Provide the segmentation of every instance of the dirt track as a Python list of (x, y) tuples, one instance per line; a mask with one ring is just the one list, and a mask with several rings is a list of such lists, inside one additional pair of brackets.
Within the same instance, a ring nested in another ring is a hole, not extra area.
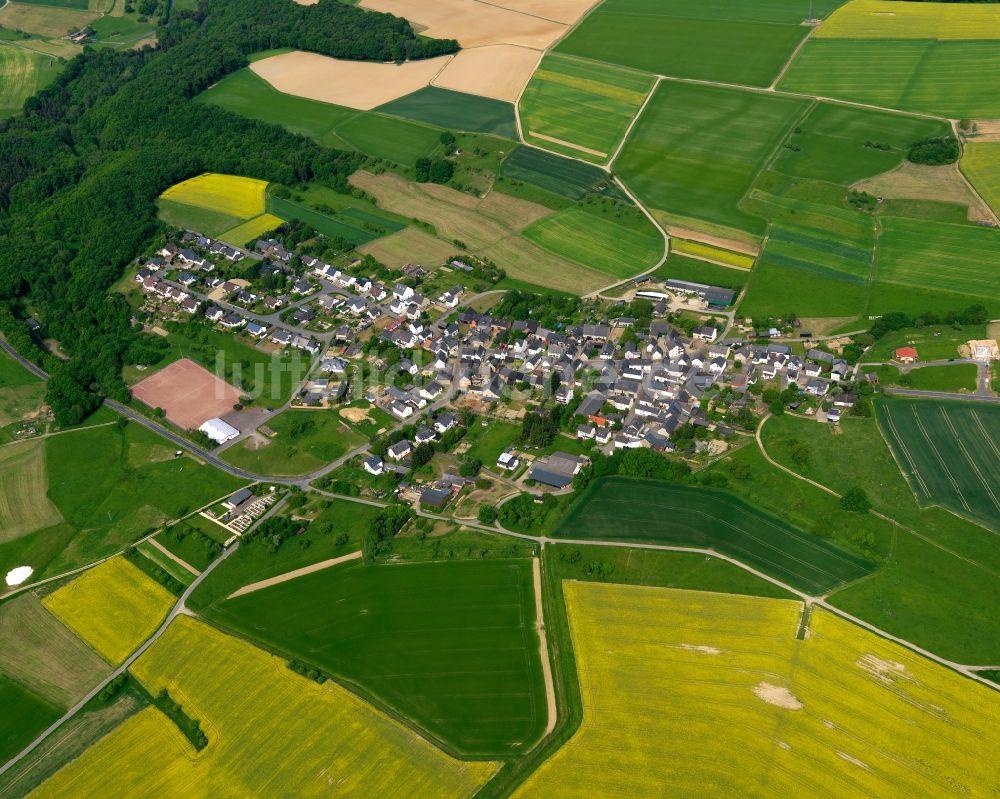
[(326, 560), (270, 578), (246, 585), (229, 595), (226, 599), (231, 599), (251, 593), (298, 578), (302, 576), (329, 568), (342, 563), (361, 559), (362, 551), (356, 551), (340, 557)]

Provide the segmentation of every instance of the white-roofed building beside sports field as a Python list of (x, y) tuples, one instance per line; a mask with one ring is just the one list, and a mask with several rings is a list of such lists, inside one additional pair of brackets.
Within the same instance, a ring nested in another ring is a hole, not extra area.
[(206, 420), (198, 429), (204, 433), (211, 439), (220, 445), (238, 436), (241, 432), (222, 420), (221, 418), (216, 417)]

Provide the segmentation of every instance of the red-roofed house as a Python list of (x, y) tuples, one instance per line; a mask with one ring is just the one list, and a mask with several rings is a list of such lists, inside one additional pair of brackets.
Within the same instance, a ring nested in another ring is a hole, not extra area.
[(900, 347), (895, 350), (895, 359), (902, 363), (910, 363), (917, 360), (918, 356), (916, 349), (909, 347)]

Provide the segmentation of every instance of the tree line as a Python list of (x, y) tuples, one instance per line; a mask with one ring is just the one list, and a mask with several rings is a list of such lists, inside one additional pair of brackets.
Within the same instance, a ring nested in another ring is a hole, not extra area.
[(121, 377), (122, 365), (140, 362), (148, 349), (123, 297), (108, 291), (128, 264), (166, 230), (157, 218), (156, 199), (170, 185), (205, 171), (232, 173), (292, 185), (317, 179), (339, 190), (348, 191), (347, 177), (363, 163), (364, 156), (322, 147), (301, 136), (193, 100), (223, 76), (247, 65), (249, 54), (270, 48), (295, 47), (343, 58), (384, 61), (431, 57), (459, 49), (456, 41), (419, 38), (405, 20), (335, 2), (306, 6), (262, 0), (204, 0), (195, 11), (181, 10), (158, 28), (159, 47), (132, 51), (85, 49), (48, 88), (26, 101), (22, 114), (0, 123), (0, 329), (20, 348), (25, 345), (23, 320), (32, 312), (72, 358), (68, 363), (54, 362), (35, 347), (27, 347), (24, 354), (44, 363), (52, 374), (47, 399), (60, 423), (77, 423), (97, 407), (101, 395), (125, 402), (130, 395)]

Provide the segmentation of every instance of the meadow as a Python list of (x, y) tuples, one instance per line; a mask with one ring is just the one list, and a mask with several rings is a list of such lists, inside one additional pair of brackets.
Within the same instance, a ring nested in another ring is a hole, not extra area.
[(257, 446), (260, 442), (249, 438), (226, 449), (221, 456), (226, 462), (255, 474), (296, 475), (311, 472), (366, 442), (364, 438), (348, 428), (333, 410), (301, 410), (289, 409), (269, 420), (266, 425), (277, 434), (272, 438), (259, 434), (265, 445)]
[(221, 795), (275, 795), (324, 796), (334, 789), (345, 795), (369, 796), (386, 795), (404, 784), (412, 797), (467, 797), (493, 774), (497, 764), (455, 761), (409, 730), (334, 683), (317, 684), (290, 671), (284, 661), (192, 618), (179, 617), (156, 644), (138, 660), (132, 671), (153, 695), (164, 688), (181, 700), (185, 714), (199, 721), (210, 742), (198, 755), (170, 720), (151, 707), (132, 717), (46, 781), (37, 791), (39, 798), (103, 794), (146, 795), (153, 793), (188, 795), (212, 784)]
[(961, 170), (994, 212), (1000, 214), (1000, 142), (980, 142), (974, 141), (965, 143), (961, 162)]
[[(35, 569), (35, 578), (74, 568), (117, 551), (166, 519), (178, 517), (236, 489), (243, 483), (190, 457), (174, 458), (174, 449), (162, 442), (159, 437), (137, 424), (90, 427), (51, 437), (44, 441), (48, 499), (64, 519), (56, 525), (35, 529), (0, 545), (0, 571), (27, 564)], [(33, 444), (15, 444), (12, 449)]]
[(871, 572), (873, 564), (746, 502), (734, 494), (720, 490), (661, 482), (612, 477), (597, 481), (586, 489), (560, 524), (556, 534), (561, 538), (584, 539), (593, 538), (711, 548), (756, 568), (800, 590), (812, 593), (822, 593)]
[(382, 113), (452, 130), (462, 130), (498, 136), (509, 139), (517, 139), (517, 134), (513, 104), (503, 101), (429, 86), (377, 108)]
[(123, 557), (118, 556), (105, 561), (86, 571), (43, 599), (44, 606), (112, 665), (120, 664), (155, 631), (175, 602), (175, 598), (164, 588), (145, 575)]
[(1000, 478), (995, 467), (1000, 453), (1000, 410), (987, 403), (978, 404), (930, 400), (894, 399), (875, 403), (880, 428), (920, 504), (936, 504), (1000, 533)]
[(614, 168), (628, 186), (649, 206), (667, 214), (691, 218), (760, 236), (765, 232), (766, 222), (739, 209), (740, 201), (795, 119), (807, 109), (806, 102), (793, 98), (750, 93), (732, 89), (662, 81), (630, 135)]
[(85, 9), (66, 6), (62, 7), (26, 2), (9, 2), (0, 8), (0, 26), (12, 30), (21, 30), (44, 37), (58, 38), (66, 35), (68, 30), (78, 30), (98, 20), (99, 14)]
[(224, 602), (211, 610), (210, 618), (356, 686), (465, 756), (505, 756), (526, 750), (539, 738), (546, 724), (545, 699), (538, 653), (530, 559), (380, 565), (352, 564), (328, 569)]
[(0, 721), (0, 762), (5, 762), (20, 751), (28, 744), (44, 729), (61, 715), (61, 710), (23, 686), (0, 674), (0, 707), (4, 707)]
[(38, 409), (45, 394), (45, 384), (11, 358), (4, 352), (0, 352), (0, 427), (8, 425), (22, 418), (25, 414)]
[[(219, 565), (188, 599), (188, 606), (199, 611), (221, 602), (238, 589), (253, 582), (272, 577), (325, 560), (339, 557), (358, 550), (371, 521), (380, 512), (379, 508), (346, 500), (332, 499), (326, 502), (314, 516), (309, 532), (293, 541), (284, 542), (276, 551), (271, 551), (266, 541), (258, 540), (243, 543), (240, 548)], [(186, 523), (207, 534), (214, 529), (221, 530), (217, 525), (199, 517), (192, 517)], [(346, 533), (347, 541), (339, 537)], [(307, 539), (308, 546), (299, 542)]]
[(52, 82), (62, 68), (55, 56), (42, 54), (16, 45), (0, 41), (0, 119), (18, 112), (27, 98), (32, 96)]
[(653, 76), (610, 65), (558, 54), (546, 55), (532, 76), (520, 99), (521, 122), (527, 139), (542, 147), (602, 164), (613, 153), (654, 84)]
[(58, 509), (47, 496), (46, 446), (43, 440), (29, 440), (7, 445), (0, 449), (0, 542), (9, 542), (35, 530), (59, 524), (63, 519)]
[(978, 370), (975, 364), (963, 363), (922, 367), (911, 370), (908, 374), (909, 381), (908, 386), (914, 389), (921, 390), (950, 392), (954, 393), (962, 391), (971, 392), (977, 388), (978, 382)]
[(994, 73), (1000, 66), (1000, 41), (950, 41), (938, 42), (926, 39), (877, 40), (873, 39), (810, 39), (801, 50), (781, 80), (779, 88), (789, 91), (868, 103), (893, 108), (937, 114), (955, 118), (992, 118), (1000, 115), (1000, 99), (981, 75)]
[[(771, 0), (745, 4), (714, 2), (693, 5), (679, 0), (606, 0), (555, 47), (555, 51), (621, 65), (656, 74), (759, 86), (769, 85), (809, 30), (801, 25), (806, 15), (806, 8)], [(814, 15), (826, 14), (839, 3), (830, 0), (815, 4)]]
[(454, 244), (431, 235), (415, 227), (411, 227), (365, 244), (358, 248), (359, 253), (370, 255), (387, 266), (398, 269), (410, 263), (415, 263), (431, 268), (446, 263), (447, 259), (456, 254), (456, 248)]
[[(920, 506), (879, 430), (876, 419), (844, 416), (836, 434), (829, 426), (817, 430), (814, 420), (787, 415), (769, 418), (760, 432), (768, 454), (781, 464), (842, 494), (858, 484), (865, 487), (875, 509), (899, 522), (891, 555), (876, 575), (835, 593), (830, 602), (884, 629), (958, 662), (989, 663), (1000, 657), (1000, 623), (991, 609), (1000, 601), (1000, 559), (992, 532), (936, 506)], [(799, 480), (786, 483), (782, 493), (788, 497), (794, 489), (808, 491), (807, 504), (819, 519), (834, 519), (836, 500)], [(881, 522), (873, 517), (862, 520), (855, 516), (851, 528), (864, 534), (876, 532)], [(765, 473), (758, 470), (753, 479), (760, 482)]]
[(598, 270), (618, 279), (628, 278), (653, 267), (664, 253), (663, 237), (644, 216), (627, 226), (611, 218), (603, 217), (583, 206), (575, 206), (538, 221), (524, 231), (524, 236), (546, 250)]
[(401, 225), (374, 216), (371, 220), (359, 219), (352, 219), (346, 210), (335, 217), (292, 199), (268, 195), (267, 206), (269, 212), (283, 219), (296, 219), (307, 224), (328, 237), (345, 239), (356, 245), (364, 244), (377, 238), (379, 233), (364, 227), (366, 220), (387, 230), (403, 229)]
[[(878, 244), (875, 274), (876, 285), (887, 284), (900, 289), (898, 296), (905, 297), (909, 288), (936, 293), (939, 308), (958, 310), (974, 303), (984, 303), (993, 315), (1000, 307), (1000, 273), (993, 266), (992, 260), (1000, 243), (1000, 232), (990, 228), (897, 218), (885, 218)], [(899, 310), (917, 313), (930, 307), (917, 301), (901, 306), (879, 299), (876, 292), (871, 310), (876, 313)]]
[[(580, 582), (563, 584), (580, 681), (583, 715), (581, 729), (516, 791), (514, 796), (588, 797), (596, 795), (681, 796), (790, 795), (814, 797), (863, 794), (887, 797), (984, 795), (1000, 774), (991, 756), (991, 729), (1000, 719), (998, 694), (819, 609), (812, 612), (807, 637), (797, 635), (803, 607), (797, 602), (677, 590)], [(670, 741), (670, 758), (663, 758), (663, 741)]]

